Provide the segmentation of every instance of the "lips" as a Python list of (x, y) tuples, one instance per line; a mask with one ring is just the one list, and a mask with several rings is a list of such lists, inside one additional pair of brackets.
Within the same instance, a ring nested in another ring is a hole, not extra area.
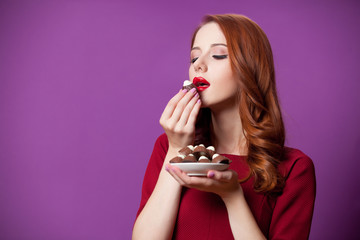
[(196, 85), (197, 89), (199, 92), (203, 91), (209, 87), (210, 85), (210, 83), (205, 79), (201, 77), (195, 77), (193, 80), (194, 85)]

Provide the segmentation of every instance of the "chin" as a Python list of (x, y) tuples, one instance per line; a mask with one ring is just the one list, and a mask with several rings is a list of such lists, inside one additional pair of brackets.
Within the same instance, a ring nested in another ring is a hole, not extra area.
[(201, 108), (207, 108), (211, 109), (212, 112), (218, 112), (227, 109), (236, 107), (237, 109), (238, 107), (238, 105), (236, 99), (232, 98), (227, 98), (229, 99), (213, 99), (211, 102), (210, 99), (201, 99), (202, 103)]
[(213, 105), (212, 103), (211, 105), (211, 102), (201, 99), (201, 108), (210, 108), (210, 110)]
[(201, 107), (201, 109), (205, 108), (209, 108), (209, 106), (208, 106), (202, 102)]
[(209, 101), (206, 97), (202, 96), (201, 95), (200, 93), (201, 107), (202, 108), (208, 108), (209, 106)]

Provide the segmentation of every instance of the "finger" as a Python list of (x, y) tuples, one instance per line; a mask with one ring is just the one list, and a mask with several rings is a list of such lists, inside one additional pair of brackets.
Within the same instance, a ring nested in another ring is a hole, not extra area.
[(195, 95), (196, 90), (197, 89), (193, 88), (178, 102), (173, 112), (173, 113), (170, 118), (173, 123), (176, 122), (178, 122), (185, 108), (190, 101)]
[(187, 177), (189, 178), (183, 181), (190, 187), (195, 188), (202, 190), (207, 188), (213, 185), (214, 185), (215, 181), (206, 177), (199, 177), (194, 176), (190, 177)]
[(161, 118), (165, 119), (169, 119), (172, 116), (173, 112), (176, 107), (178, 102), (186, 95), (187, 91), (185, 88), (184, 90), (180, 90), (173, 98), (172, 97), (166, 106), (161, 117)]
[(194, 106), (191, 111), (187, 121), (186, 125), (191, 126), (195, 126), (196, 121), (199, 111), (201, 107), (201, 100), (198, 98)]
[(208, 179), (204, 177), (201, 177), (189, 176), (178, 168), (173, 166), (171, 166), (171, 171), (174, 178), (176, 178), (178, 182), (181, 182), (184, 186), (192, 188), (198, 188), (199, 186), (203, 186), (208, 180), (213, 181), (210, 179)]
[(234, 176), (234, 172), (232, 171), (219, 171), (211, 170), (207, 172), (207, 177), (212, 179), (224, 182), (230, 182)]
[(208, 188), (216, 183), (216, 180), (210, 179), (206, 177), (202, 176), (188, 176), (186, 173), (182, 172), (177, 172), (177, 174), (178, 176), (185, 185), (184, 186), (191, 188), (199, 189), (200, 190), (204, 190)]
[(199, 94), (195, 95), (187, 105), (184, 110), (182, 114), (178, 123), (178, 126), (182, 128), (188, 123), (189, 119), (189, 117), (199, 98)]

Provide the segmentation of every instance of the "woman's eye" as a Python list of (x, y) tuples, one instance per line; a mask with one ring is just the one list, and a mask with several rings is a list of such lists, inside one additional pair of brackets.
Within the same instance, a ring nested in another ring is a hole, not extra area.
[(212, 57), (216, 59), (224, 59), (228, 57), (228, 55), (213, 55)]
[(191, 63), (194, 63), (198, 58), (199, 57), (194, 57), (196, 58), (191, 59)]

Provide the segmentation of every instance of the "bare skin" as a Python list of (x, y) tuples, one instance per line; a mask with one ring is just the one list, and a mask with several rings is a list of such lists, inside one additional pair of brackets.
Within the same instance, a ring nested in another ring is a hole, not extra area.
[(201, 102), (195, 92), (188, 92), (180, 90), (168, 103), (161, 117), (160, 122), (164, 129), (168, 137), (169, 147), (158, 181), (152, 194), (144, 208), (136, 220), (133, 231), (132, 239), (171, 239), (179, 206), (180, 196), (182, 186), (170, 175), (165, 171), (165, 166), (171, 158), (175, 157), (181, 148), (192, 143), (194, 139), (195, 124), (196, 118), (201, 106)]

